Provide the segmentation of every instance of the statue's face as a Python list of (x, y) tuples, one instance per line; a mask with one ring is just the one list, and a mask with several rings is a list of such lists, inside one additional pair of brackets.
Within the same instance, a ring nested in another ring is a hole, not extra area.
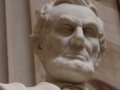
[[(45, 57), (45, 67), (50, 74), (55, 78), (62, 81), (75, 82), (75, 83), (85, 81), (89, 79), (94, 71), (94, 66), (97, 62), (96, 61), (98, 57), (100, 51), (100, 47), (98, 39), (98, 33), (97, 18), (93, 11), (88, 8), (81, 6), (66, 4), (62, 4), (53, 8), (50, 14), (50, 15), (53, 20), (53, 26), (50, 33), (48, 34), (46, 38), (43, 42), (42, 44)], [(50, 47), (46, 47), (47, 44)], [(46, 41), (47, 39), (49, 42), (49, 43)]]

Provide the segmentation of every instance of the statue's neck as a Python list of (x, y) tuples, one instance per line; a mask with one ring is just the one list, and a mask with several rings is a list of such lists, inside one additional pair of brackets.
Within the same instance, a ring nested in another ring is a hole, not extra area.
[[(70, 88), (69, 87), (75, 88), (74, 87), (76, 88), (77, 87), (83, 88), (86, 88), (86, 82), (78, 83), (66, 82), (60, 81), (51, 76), (49, 73), (46, 73), (46, 82), (52, 83), (53, 84), (59, 87), (59, 88), (65, 88), (63, 87), (68, 88), (66, 87)], [(81, 90), (88, 90), (86, 89), (80, 89)], [(62, 90), (63, 89), (61, 89), (61, 90)], [(78, 90), (79, 90), (79, 89), (78, 89)]]
[(62, 90), (88, 90), (86, 86), (86, 83), (82, 83), (76, 84), (71, 83), (59, 82), (49, 82), (57, 86)]

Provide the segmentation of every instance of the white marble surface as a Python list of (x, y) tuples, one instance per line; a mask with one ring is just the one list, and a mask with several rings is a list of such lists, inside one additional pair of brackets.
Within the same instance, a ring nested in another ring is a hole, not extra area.
[[(105, 30), (107, 38), (107, 49), (101, 63), (99, 68), (98, 68), (96, 72), (99, 73), (96, 75), (100, 76), (99, 80), (101, 78), (103, 80), (102, 78), (107, 78), (111, 80), (111, 85), (115, 86), (116, 88), (120, 82), (120, 77), (119, 79), (120, 74), (119, 69), (120, 65), (120, 61), (119, 61), (120, 59), (119, 54), (120, 54), (119, 50), (120, 46), (120, 24), (119, 19), (120, 21), (119, 14), (119, 13), (116, 0), (91, 0), (97, 7), (99, 11), (99, 15), (103, 21), (105, 25)], [(41, 3), (39, 2), (41, 1), (37, 0), (33, 2), (37, 4), (35, 4), (35, 7), (34, 9), (37, 9), (38, 8), (40, 4), (37, 3)], [(106, 80), (108, 79), (105, 79), (108, 84), (110, 82)], [(33, 12), (32, 11), (32, 16), (34, 16)], [(36, 19), (31, 18), (34, 20)], [(48, 1), (49, 0), (45, 1), (48, 2)], [(32, 4), (33, 5), (34, 7), (34, 4)], [(104, 77), (101, 77), (102, 76)], [(114, 83), (115, 82), (117, 83)]]

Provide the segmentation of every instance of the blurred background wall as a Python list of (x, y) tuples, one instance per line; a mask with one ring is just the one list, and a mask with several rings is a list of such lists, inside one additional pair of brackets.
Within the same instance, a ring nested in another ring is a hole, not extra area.
[[(36, 21), (35, 16), (35, 10), (40, 10), (42, 5), (49, 2), (51, 0), (0, 0), (0, 83), (20, 82), (26, 85), (27, 86), (33, 86), (38, 83), (42, 81), (44, 81), (45, 75), (45, 73), (43, 69), (41, 64), (40, 64), (38, 59), (34, 53), (32, 49), (30, 38), (30, 34), (31, 34), (34, 27)], [(104, 27), (106, 35), (107, 44), (107, 48), (105, 52), (99, 67), (95, 72), (92, 79), (88, 81), (88, 87), (89, 87), (93, 90), (120, 90), (120, 21), (118, 5), (118, 1), (116, 0), (91, 0), (96, 6), (98, 8), (98, 12), (99, 16), (103, 21), (104, 23)]]

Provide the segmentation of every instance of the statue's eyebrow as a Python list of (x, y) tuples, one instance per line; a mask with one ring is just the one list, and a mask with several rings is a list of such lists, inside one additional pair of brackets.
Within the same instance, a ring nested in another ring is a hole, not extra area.
[(62, 21), (66, 21), (64, 20), (69, 21), (74, 23), (74, 19), (71, 18), (71, 17), (64, 15), (62, 16), (60, 16), (57, 20), (57, 22)]
[(91, 20), (86, 20), (88, 19), (84, 20), (83, 26), (88, 26), (88, 25), (92, 27), (93, 25), (97, 30), (98, 28), (98, 27), (97, 23)]

